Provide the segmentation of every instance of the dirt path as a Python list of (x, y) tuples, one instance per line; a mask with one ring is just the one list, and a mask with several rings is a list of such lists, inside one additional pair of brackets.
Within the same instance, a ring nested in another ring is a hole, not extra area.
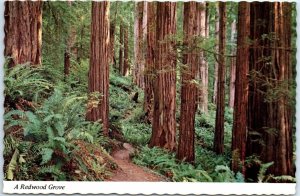
[(130, 154), (130, 150), (123, 148), (112, 153), (112, 158), (113, 156), (115, 163), (119, 166), (120, 170), (119, 168), (108, 181), (137, 181), (146, 182), (146, 181), (150, 182), (165, 181), (164, 179), (152, 173), (145, 168), (136, 165), (131, 162), (129, 154)]

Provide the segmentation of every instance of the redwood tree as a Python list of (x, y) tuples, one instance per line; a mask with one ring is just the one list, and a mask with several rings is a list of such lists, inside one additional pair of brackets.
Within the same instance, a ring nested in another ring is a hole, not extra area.
[(234, 114), (233, 128), (232, 135), (232, 170), (236, 172), (239, 171), (245, 173), (244, 167), (244, 163), (246, 154), (246, 145), (247, 123), (247, 116), (248, 92), (248, 78), (247, 78), (249, 67), (249, 45), (248, 41), (250, 33), (250, 3), (246, 2), (239, 2), (238, 7), (238, 20), (237, 29), (238, 27), (237, 42), (236, 72), (235, 91)]
[(175, 41), (171, 38), (176, 34), (176, 2), (157, 2), (157, 26), (156, 31), (157, 47), (155, 63), (155, 71), (156, 73), (154, 85), (154, 109), (152, 127), (152, 136), (149, 145), (150, 147), (157, 146), (170, 150), (175, 150), (176, 142), (176, 121), (175, 117), (176, 109), (176, 55)]
[(197, 60), (199, 56), (195, 50), (195, 36), (198, 35), (198, 21), (199, 17), (197, 15), (201, 14), (203, 9), (200, 5), (204, 3), (198, 3), (190, 1), (190, 2), (184, 2), (184, 19), (183, 23), (184, 37), (184, 48), (187, 48), (183, 55), (183, 62), (184, 66), (181, 72), (181, 100), (180, 117), (179, 138), (177, 155), (178, 159), (184, 160), (188, 162), (194, 162), (195, 158), (194, 146), (195, 124), (195, 114), (197, 106), (197, 86), (194, 81), (198, 72), (198, 64)]
[(124, 73), (123, 72), (123, 66), (124, 62), (123, 58), (124, 52), (124, 25), (122, 20), (120, 23), (120, 29), (119, 38), (120, 42), (119, 55), (119, 69), (118, 69), (120, 74)]
[[(273, 162), (274, 164), (267, 171), (275, 175), (294, 175), (292, 156), (293, 151), (292, 138), (292, 118), (291, 113), (292, 104), (290, 104), (290, 95), (291, 88), (290, 84), (291, 74), (291, 3), (283, 2), (252, 2), (251, 7), (250, 21), (251, 27), (250, 38), (253, 42), (250, 52), (250, 69), (249, 73), (250, 77), (249, 90), (248, 113), (248, 120), (247, 125), (248, 129), (247, 146), (247, 155), (257, 155), (264, 162)], [(249, 178), (254, 172), (250, 168), (246, 173)]]
[[(216, 104), (217, 95), (218, 83), (218, 61), (216, 61), (214, 65), (214, 83), (213, 90), (212, 103)], [(215, 19), (215, 37), (216, 41), (215, 50), (217, 53), (219, 50), (219, 28), (220, 30), (219, 18), (220, 16), (218, 7), (216, 8)], [(217, 55), (215, 56), (216, 60), (220, 58)]]
[(216, 114), (215, 128), (214, 141), (214, 151), (218, 154), (219, 154), (223, 153), (224, 149), (224, 114), (225, 104), (224, 106), (225, 98), (225, 56), (224, 58), (225, 50), (226, 28), (226, 3), (224, 2), (219, 2), (219, 15), (220, 13), (219, 21), (220, 25), (219, 34), (219, 43), (218, 74), (218, 81), (217, 96), (216, 103), (217, 107)]
[(92, 12), (91, 35), (90, 65), (89, 74), (88, 89), (90, 93), (99, 92), (101, 96), (100, 100), (96, 107), (88, 108), (87, 115), (87, 120), (94, 121), (101, 120), (103, 125), (103, 134), (108, 136), (108, 118), (109, 102), (108, 98), (109, 80), (109, 50), (110, 52), (109, 43), (109, 2), (105, 1), (101, 2), (92, 1)]
[[(230, 60), (230, 77), (229, 94), (229, 107), (232, 108), (234, 107), (235, 88), (236, 74), (236, 58), (234, 57), (236, 54), (236, 48), (233, 44), (231, 48), (231, 54), (232, 56)], [(232, 45), (235, 41), (236, 29), (236, 21), (234, 20), (231, 24), (231, 43)]]
[(124, 27), (124, 61), (123, 65), (122, 74), (123, 76), (127, 76), (128, 75), (129, 67), (129, 53), (128, 38), (128, 27), (126, 27), (128, 26)]
[(150, 123), (152, 122), (153, 112), (153, 90), (154, 72), (155, 60), (156, 38), (156, 2), (148, 2), (147, 11), (147, 43), (147, 49), (146, 58), (144, 81), (145, 85), (144, 90), (144, 108), (146, 121)]
[(135, 7), (135, 13), (134, 34), (134, 58), (133, 77), (134, 83), (138, 85), (141, 89), (142, 88), (144, 87), (144, 77), (143, 75), (145, 63), (144, 52), (143, 48), (144, 42), (144, 31), (143, 27), (146, 19), (144, 19), (146, 16), (145, 10), (147, 5), (147, 2), (136, 2)]
[(111, 15), (110, 20), (111, 21), (110, 24), (110, 50), (109, 61), (111, 64), (112, 62), (114, 66), (116, 66), (115, 63), (115, 52), (114, 48), (115, 36), (116, 23), (118, 8), (119, 2), (116, 2), (116, 4), (114, 16)]
[(4, 39), (5, 46), (5, 56), (12, 57), (8, 67), (12, 67), (18, 64), (27, 63), (27, 62), (33, 65), (41, 65), (41, 53), (42, 31), (42, 1), (5, 1), (5, 41)]
[[(208, 112), (208, 65), (205, 58), (205, 54), (204, 51), (200, 51), (200, 56), (199, 61), (200, 59), (199, 66), (199, 72), (198, 70), (200, 81), (199, 98), (199, 107), (201, 112), (206, 113)], [(207, 21), (206, 12), (206, 4), (207, 3), (203, 2), (198, 4), (199, 8), (199, 15), (198, 24), (196, 28), (198, 27), (198, 35), (200, 35), (200, 39), (204, 40), (206, 38), (207, 34), (207, 24), (206, 19)]]

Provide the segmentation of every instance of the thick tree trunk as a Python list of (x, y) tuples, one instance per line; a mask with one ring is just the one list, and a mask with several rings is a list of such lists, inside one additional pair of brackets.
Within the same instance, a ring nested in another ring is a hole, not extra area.
[(241, 172), (245, 174), (244, 162), (246, 157), (246, 145), (247, 123), (247, 116), (248, 92), (248, 83), (249, 59), (249, 45), (248, 40), (250, 33), (250, 3), (246, 2), (240, 2), (238, 5), (238, 26), (237, 45), (236, 70), (235, 93), (234, 112), (234, 116), (232, 136), (232, 170), (235, 172)]
[(154, 85), (154, 112), (152, 126), (152, 135), (149, 146), (151, 147), (156, 146), (162, 147), (169, 150), (175, 150), (176, 144), (176, 121), (175, 117), (176, 111), (176, 51), (174, 39), (170, 39), (170, 36), (174, 36), (176, 33), (176, 3), (172, 2), (157, 2), (157, 27), (156, 32), (157, 40), (157, 47), (155, 65), (156, 77)]
[[(201, 112), (206, 113), (208, 112), (208, 67), (205, 57), (204, 51), (201, 51), (200, 54), (200, 64), (199, 69), (200, 83), (199, 96), (200, 94), (199, 101), (199, 107)], [(206, 3), (204, 2), (202, 3), (200, 3), (200, 10), (199, 25), (199, 34), (203, 40), (204, 38), (205, 40), (207, 31), (206, 26)]]
[(224, 114), (225, 104), (224, 106), (225, 98), (225, 72), (226, 68), (225, 63), (225, 56), (224, 58), (225, 50), (226, 28), (226, 3), (224, 2), (219, 2), (220, 25), (219, 40), (219, 52), (218, 79), (217, 98), (216, 103), (217, 107), (216, 116), (215, 126), (214, 145), (214, 151), (218, 154), (222, 154), (224, 151)]
[(133, 77), (134, 83), (138, 85), (140, 88), (144, 88), (144, 68), (145, 60), (143, 48), (144, 44), (144, 30), (143, 28), (145, 24), (144, 23), (146, 15), (144, 12), (147, 7), (147, 2), (137, 2), (136, 5), (136, 11), (134, 27), (134, 37), (135, 41), (134, 45), (135, 57), (133, 72)]
[[(291, 3), (283, 2), (278, 2), (274, 3), (268, 2), (253, 2), (251, 5), (251, 30), (250, 39), (254, 41), (250, 53), (250, 74), (248, 115), (247, 155), (257, 154), (263, 162), (275, 162), (267, 171), (275, 175), (294, 175), (292, 157), (293, 149), (292, 140), (291, 107), (289, 97), (290, 83), (291, 49)], [(249, 168), (246, 173), (248, 177), (255, 179), (252, 168)]]
[(5, 4), (5, 42), (5, 56), (11, 57), (9, 67), (12, 67), (18, 64), (29, 63), (32, 65), (41, 65), (41, 53), (42, 31), (42, 1), (6, 1)]
[[(214, 66), (214, 85), (213, 90), (212, 103), (216, 104), (217, 95), (218, 81), (218, 64), (217, 59)], [(219, 18), (220, 16), (218, 7), (216, 8), (215, 21), (215, 36), (216, 42), (215, 51), (218, 52), (219, 50), (219, 28), (220, 30)], [(216, 55), (215, 58), (218, 59), (220, 58)]]
[(96, 107), (88, 108), (87, 115), (87, 120), (94, 121), (101, 120), (102, 124), (103, 134), (108, 136), (108, 118), (109, 102), (108, 98), (109, 82), (109, 50), (110, 52), (109, 43), (109, 2), (105, 1), (101, 2), (92, 1), (92, 13), (91, 36), (91, 49), (90, 62), (89, 79), (88, 88), (90, 93), (99, 92), (101, 95), (99, 103)]
[(129, 54), (128, 56), (129, 52), (128, 39), (128, 27), (125, 27), (124, 32), (124, 61), (123, 65), (122, 74), (123, 76), (127, 76), (128, 75), (129, 67)]
[(119, 56), (119, 69), (118, 69), (120, 74), (124, 73), (123, 72), (123, 66), (124, 62), (123, 58), (124, 52), (124, 25), (122, 21), (120, 23), (120, 30), (119, 37), (120, 35), (119, 39), (120, 41)]
[[(234, 107), (235, 88), (236, 74), (236, 58), (234, 57), (231, 57), (230, 62), (230, 77), (229, 94), (229, 107), (232, 108)], [(231, 25), (231, 43), (232, 45), (235, 41), (236, 27), (236, 21), (234, 20)], [(236, 50), (235, 46), (232, 46), (231, 49), (231, 55), (234, 56), (236, 54)]]
[(179, 136), (179, 140), (177, 154), (178, 159), (193, 163), (195, 160), (194, 144), (195, 126), (195, 114), (197, 107), (197, 85), (193, 82), (196, 78), (198, 71), (198, 62), (199, 56), (195, 50), (194, 52), (194, 48), (196, 48), (196, 40), (193, 38), (198, 35), (198, 23), (199, 18), (203, 19), (202, 16), (198, 17), (197, 15), (202, 15), (203, 9), (203, 3), (189, 2), (184, 2), (184, 19), (183, 23), (184, 33), (184, 47), (188, 50), (184, 51), (183, 60), (184, 67), (181, 73), (181, 79), (182, 83), (181, 88), (181, 100), (180, 119)]
[(155, 61), (156, 39), (156, 2), (148, 2), (147, 20), (147, 48), (145, 70), (144, 81), (145, 79), (144, 98), (144, 108), (146, 121), (149, 123), (152, 123), (153, 111), (153, 91), (154, 71)]

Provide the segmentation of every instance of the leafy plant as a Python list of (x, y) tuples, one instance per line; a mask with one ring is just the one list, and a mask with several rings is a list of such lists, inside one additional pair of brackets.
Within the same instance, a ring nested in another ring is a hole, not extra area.
[(6, 97), (6, 101), (15, 102), (15, 103), (21, 98), (27, 100), (33, 101), (37, 102), (42, 100), (40, 99), (47, 96), (51, 93), (53, 89), (53, 85), (47, 80), (42, 77), (43, 74), (48, 75), (52, 75), (47, 70), (42, 67), (32, 67), (27, 64), (17, 65), (13, 68), (9, 68), (5, 64), (5, 75), (4, 80), (5, 88), (4, 93)]

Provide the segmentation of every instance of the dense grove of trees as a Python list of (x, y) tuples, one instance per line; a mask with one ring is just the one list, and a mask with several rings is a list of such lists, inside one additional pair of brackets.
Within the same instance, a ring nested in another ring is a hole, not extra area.
[[(5, 54), (8, 58), (8, 66), (13, 67), (19, 64), (42, 66), (42, 61), (56, 63), (57, 58), (62, 58), (64, 81), (75, 80), (79, 83), (83, 80), (79, 75), (84, 60), (89, 60), (88, 75), (84, 76), (87, 83), (88, 101), (85, 120), (102, 123), (98, 131), (107, 138), (112, 134), (112, 118), (110, 114), (111, 102), (110, 75), (115, 70), (121, 77), (130, 78), (140, 91), (134, 93), (132, 100), (138, 103), (141, 97), (143, 117), (139, 119), (152, 128), (148, 143), (149, 148), (161, 148), (176, 154), (176, 159), (196, 165), (195, 148), (203, 142), (196, 133), (196, 128), (206, 128), (207, 124), (196, 123), (198, 116), (205, 116), (213, 110), (212, 146), (208, 148), (218, 156), (225, 156), (229, 145), (229, 166), (234, 173), (240, 173), (247, 179), (258, 181), (257, 177), (261, 168), (267, 163), (273, 163), (268, 168), (267, 173), (277, 176), (294, 176), (295, 169), (293, 156), (295, 103), (294, 90), (295, 67), (294, 54), (294, 5), (287, 2), (241, 2), (237, 3), (219, 2), (132, 2), (128, 3), (107, 1), (87, 3), (82, 7), (76, 2), (62, 2), (57, 6), (49, 2), (26, 2), (14, 1), (5, 3)], [(227, 132), (227, 110), (232, 111), (232, 131), (228, 137)], [(55, 57), (51, 44), (65, 43), (56, 49), (62, 51), (62, 57)], [(47, 30), (60, 34), (54, 39)], [(120, 85), (123, 90), (130, 92), (131, 88)], [(76, 14), (65, 11), (70, 9), (76, 10)], [(42, 28), (42, 18), (47, 20)], [(226, 143), (226, 137), (230, 138), (231, 143)], [(6, 95), (6, 103), (11, 98)], [(61, 20), (64, 16), (69, 19)]]

